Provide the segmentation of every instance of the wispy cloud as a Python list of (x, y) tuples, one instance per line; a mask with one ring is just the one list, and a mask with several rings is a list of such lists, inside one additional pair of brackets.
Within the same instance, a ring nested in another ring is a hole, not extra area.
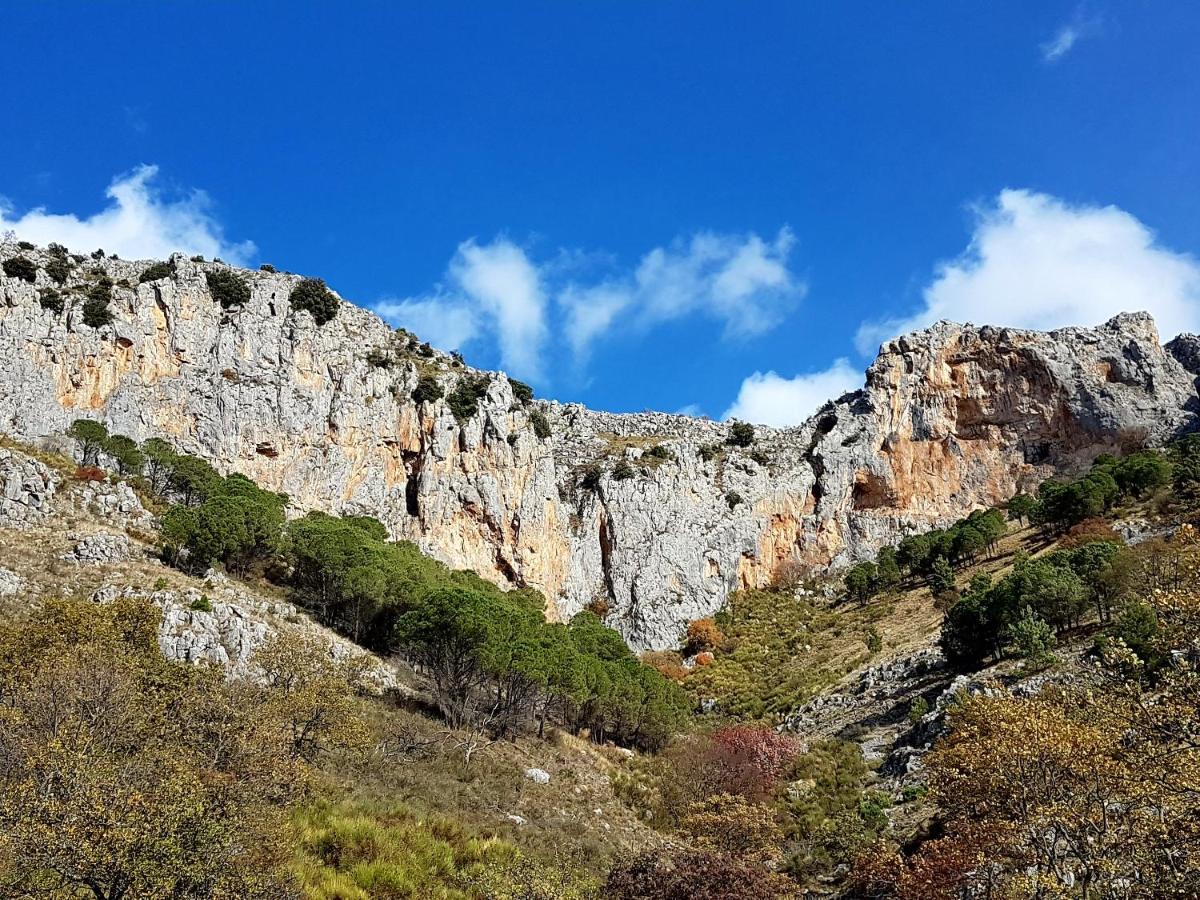
[(216, 256), (237, 264), (248, 263), (257, 251), (252, 241), (231, 242), (225, 237), (223, 228), (213, 215), (211, 199), (202, 190), (192, 190), (171, 199), (157, 185), (158, 166), (143, 165), (113, 180), (105, 193), (111, 202), (106, 208), (89, 217), (51, 213), (40, 207), (18, 215), (9, 204), (0, 201), (0, 232), (13, 230), (20, 238), (42, 244), (57, 242), (80, 251), (99, 248), (130, 258), (164, 258), (175, 252)]
[(1050, 64), (1056, 63), (1073, 50), (1080, 40), (1099, 34), (1104, 22), (1099, 15), (1089, 14), (1084, 5), (1080, 5), (1075, 10), (1070, 20), (1061, 26), (1050, 39), (1040, 44), (1039, 48), (1043, 62)]
[(426, 295), (381, 301), (374, 308), (394, 325), (407, 327), (445, 347), (473, 342), (494, 341), (505, 367), (518, 376), (536, 380), (545, 376), (545, 358), (565, 344), (577, 372), (585, 366), (594, 345), (618, 328), (644, 335), (661, 324), (697, 315), (720, 323), (724, 338), (741, 341), (773, 328), (803, 296), (807, 285), (789, 269), (789, 257), (796, 239), (785, 226), (769, 241), (755, 234), (733, 235), (703, 232), (649, 250), (629, 271), (618, 268), (607, 254), (584, 250), (562, 251), (543, 261), (535, 260), (528, 251), (503, 236), (483, 245), (472, 238), (460, 245), (448, 267), (445, 282)]

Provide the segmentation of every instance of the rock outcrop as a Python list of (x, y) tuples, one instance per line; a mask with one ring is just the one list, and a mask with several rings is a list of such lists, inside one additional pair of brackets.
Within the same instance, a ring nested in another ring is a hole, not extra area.
[(43, 520), (48, 514), (59, 480), (56, 474), (43, 464), (25, 455), (0, 447), (0, 527), (19, 527)]
[[(726, 424), (662, 414), (614, 415), (569, 405), (524, 400), (503, 375), (481, 375), (347, 303), (322, 327), (287, 301), (298, 276), (244, 271), (251, 298), (242, 306), (224, 310), (209, 293), (205, 273), (223, 266), (175, 256), (169, 277), (138, 284), (148, 264), (107, 259), (77, 266), (65, 286), (53, 285), (42, 267), (35, 283), (0, 277), (0, 430), (29, 441), (63, 431), (73, 418), (93, 417), (138, 440), (156, 436), (289, 495), (296, 508), (377, 515), (391, 530), (453, 566), (473, 569), (499, 583), (535, 587), (547, 595), (549, 616), (569, 617), (598, 595), (607, 601), (613, 623), (639, 648), (673, 645), (688, 621), (714, 612), (732, 589), (765, 584), (782, 562), (832, 566), (865, 556), (905, 533), (950, 521), (979, 505), (996, 503), (1059, 468), (1082, 464), (1099, 452), (1167, 438), (1190, 425), (1197, 399), (1193, 375), (1162, 347), (1148, 315), (1124, 315), (1099, 328), (1036, 332), (943, 323), (885, 344), (867, 374), (865, 389), (832, 402), (797, 429), (759, 429), (754, 447), (730, 447)], [(82, 321), (82, 292), (102, 276), (111, 279), (113, 324), (93, 329)], [(413, 400), (422, 378), (436, 380), (446, 397)], [(67, 293), (62, 313), (38, 302), (48, 289)], [(49, 254), (5, 245), (0, 257), (22, 252), (45, 267)]]

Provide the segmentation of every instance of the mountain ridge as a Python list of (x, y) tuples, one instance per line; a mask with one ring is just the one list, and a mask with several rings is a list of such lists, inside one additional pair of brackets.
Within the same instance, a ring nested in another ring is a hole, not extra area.
[[(155, 436), (290, 495), (295, 508), (376, 515), (396, 538), (410, 539), (451, 566), (473, 569), (500, 584), (536, 587), (546, 595), (548, 616), (565, 619), (595, 599), (635, 648), (673, 647), (689, 621), (713, 614), (732, 590), (767, 585), (783, 565), (832, 566), (863, 558), (905, 533), (943, 524), (980, 505), (996, 504), (1057, 470), (1083, 464), (1102, 451), (1164, 440), (1192, 426), (1198, 400), (1185, 337), (1164, 350), (1149, 315), (1124, 314), (1099, 327), (1040, 332), (943, 322), (883, 344), (861, 390), (830, 401), (802, 425), (786, 429), (758, 428), (750, 446), (730, 444), (730, 424), (663, 413), (604, 413), (576, 405), (529, 399), (502, 373), (482, 373), (391, 328), (374, 314), (343, 300), (323, 326), (288, 303), (300, 275), (240, 269), (174, 255), (163, 277), (139, 283), (151, 262), (102, 259), (76, 262), (61, 285), (46, 272), (56, 253), (6, 244), (0, 257), (26, 256), (38, 266), (33, 281), (0, 276), (0, 355), (6, 362), (0, 398), (0, 430), (26, 441), (59, 435), (74, 417), (94, 417), (140, 441)], [(83, 295), (104, 279), (110, 283), (112, 323), (95, 329), (83, 322)], [(229, 271), (249, 287), (246, 301), (226, 309), (212, 297), (208, 274)], [(42, 304), (47, 290), (66, 295), (60, 312)], [(413, 399), (424, 378), (443, 396)]]

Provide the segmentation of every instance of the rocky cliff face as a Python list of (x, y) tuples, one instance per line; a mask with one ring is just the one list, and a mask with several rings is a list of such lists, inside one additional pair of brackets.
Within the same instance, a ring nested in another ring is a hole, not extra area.
[[(87, 415), (139, 440), (156, 435), (290, 496), (297, 510), (368, 513), (450, 565), (473, 569), (503, 584), (529, 585), (546, 593), (550, 616), (568, 617), (597, 596), (611, 607), (610, 620), (639, 648), (673, 645), (688, 621), (714, 612), (733, 589), (765, 584), (783, 562), (830, 566), (870, 554), (881, 544), (1002, 500), (1060, 467), (1081, 464), (1103, 450), (1166, 438), (1190, 425), (1196, 400), (1194, 376), (1161, 346), (1150, 317), (1126, 314), (1101, 327), (1043, 333), (942, 323), (883, 345), (862, 391), (837, 399), (794, 430), (759, 429), (753, 448), (728, 447), (726, 424), (661, 414), (614, 415), (545, 402), (522, 403), (503, 375), (483, 376), (393, 330), (372, 314), (347, 303), (323, 327), (288, 303), (296, 275), (243, 271), (252, 291), (248, 304), (224, 311), (208, 291), (205, 273), (224, 266), (176, 257), (171, 277), (138, 285), (145, 262), (88, 261), (73, 271), (63, 313), (42, 307), (39, 293), (54, 286), (40, 267), (34, 283), (0, 276), (0, 430), (30, 441), (59, 433), (75, 418)], [(102, 274), (114, 280), (113, 324), (96, 329), (83, 324), (81, 290)], [(412, 398), (421, 377), (436, 379), (447, 395), (460, 383), (479, 383), (480, 398), (453, 411), (447, 397), (419, 403)], [(44, 267), (49, 255), (7, 245), (0, 258), (22, 253)], [(537, 412), (550, 424), (548, 438), (534, 431)]]

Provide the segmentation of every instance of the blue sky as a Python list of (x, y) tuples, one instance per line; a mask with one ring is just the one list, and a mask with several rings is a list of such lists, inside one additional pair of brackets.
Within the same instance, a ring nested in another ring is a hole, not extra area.
[(323, 276), (343, 295), (448, 347), (459, 344), (472, 364), (509, 370), (548, 396), (614, 410), (683, 409), (781, 424), (801, 419), (823, 398), (856, 386), (880, 339), (939, 318), (1039, 327), (1099, 321), (1123, 308), (1151, 308), (1166, 332), (1200, 328), (1200, 69), (1200, 5), (1185, 1), (928, 3), (338, 3), (26, 3), (6, 7), (0, 57), (6, 133), (0, 144), (0, 227), (36, 239), (99, 243), (128, 257), (179, 248)]

